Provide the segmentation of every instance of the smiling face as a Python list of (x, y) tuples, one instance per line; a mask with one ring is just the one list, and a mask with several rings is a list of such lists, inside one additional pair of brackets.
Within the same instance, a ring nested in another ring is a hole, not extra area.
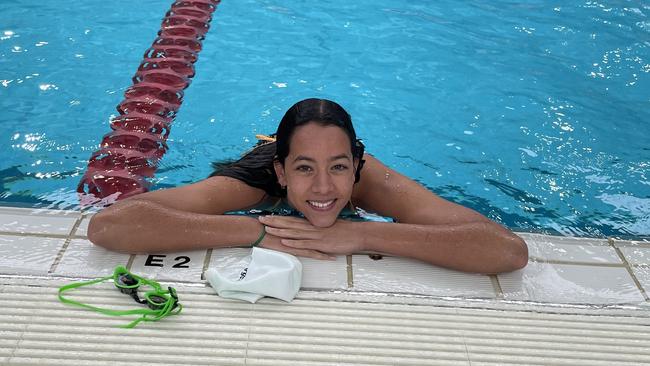
[(346, 207), (351, 198), (355, 177), (355, 170), (358, 162), (353, 159), (349, 137), (339, 126), (324, 126), (316, 123), (310, 122), (295, 129), (290, 141), (289, 153), (284, 162), (284, 166), (278, 161), (274, 165), (279, 184), (287, 187), (287, 198), (290, 205), (301, 212), (312, 225), (319, 227), (328, 227), (333, 225), (342, 209)]

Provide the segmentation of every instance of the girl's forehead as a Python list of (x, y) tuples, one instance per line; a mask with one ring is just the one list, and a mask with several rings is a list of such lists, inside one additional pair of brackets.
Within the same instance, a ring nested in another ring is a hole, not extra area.
[(308, 124), (297, 129), (290, 142), (289, 155), (294, 157), (300, 155), (302, 156), (326, 158), (343, 155), (351, 158), (351, 148), (348, 136), (342, 129), (336, 126), (322, 126), (314, 124)]
[(298, 145), (311, 145), (317, 142), (326, 142), (332, 145), (341, 144), (341, 143), (349, 145), (349, 137), (343, 129), (337, 126), (329, 125), (324, 126), (316, 123), (309, 123), (305, 125), (297, 127), (292, 136), (290, 143), (291, 146)]

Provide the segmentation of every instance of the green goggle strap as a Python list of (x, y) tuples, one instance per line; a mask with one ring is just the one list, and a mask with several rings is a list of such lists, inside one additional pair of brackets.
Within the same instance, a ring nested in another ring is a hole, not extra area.
[[(73, 289), (106, 281), (112, 279), (117, 283), (117, 276), (121, 273), (128, 273), (124, 267), (118, 266), (113, 275), (89, 281), (72, 283), (59, 288), (58, 297), (62, 302), (82, 307), (107, 315), (113, 316), (136, 315), (141, 314), (141, 317), (121, 327), (126, 328), (132, 328), (142, 321), (156, 321), (166, 316), (181, 313), (182, 305), (174, 301), (167, 301), (162, 308), (156, 310), (150, 309), (113, 310), (97, 307), (68, 299), (63, 296), (63, 292)], [(145, 279), (133, 274), (130, 275), (142, 283), (152, 287), (156, 290), (147, 293), (158, 295), (167, 294), (169, 291), (163, 291), (158, 283)], [(177, 305), (177, 309), (174, 312), (174, 305)], [(169, 293), (170, 297), (173, 294)]]

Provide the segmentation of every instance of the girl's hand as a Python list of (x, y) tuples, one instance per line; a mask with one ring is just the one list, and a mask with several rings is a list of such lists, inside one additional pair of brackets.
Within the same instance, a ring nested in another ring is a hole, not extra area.
[(269, 228), (265, 226), (267, 233), (262, 241), (259, 246), (260, 247), (285, 252), (297, 256), (305, 257), (323, 260), (333, 260), (336, 258), (334, 257), (316, 250), (302, 249), (291, 247), (283, 244), (282, 241), (283, 239), (274, 235), (270, 234)]
[[(278, 249), (292, 254), (296, 250), (309, 255), (299, 254), (299, 255), (317, 258), (314, 254), (319, 253), (327, 258), (318, 257), (318, 259), (335, 259), (334, 255), (348, 255), (362, 250), (362, 239), (355, 222), (343, 220), (337, 220), (334, 225), (326, 228), (315, 227), (305, 219), (301, 218), (281, 216), (260, 216), (259, 220), (266, 228), (267, 233), (280, 240), (279, 245), (287, 249), (293, 250)], [(276, 248), (269, 246), (263, 241), (265, 247), (272, 249)]]

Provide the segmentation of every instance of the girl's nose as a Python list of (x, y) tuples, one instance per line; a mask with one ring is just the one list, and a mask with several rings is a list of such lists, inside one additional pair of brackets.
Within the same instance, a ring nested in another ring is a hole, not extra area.
[(312, 191), (315, 193), (324, 194), (328, 193), (333, 190), (333, 185), (332, 180), (330, 175), (326, 173), (318, 173), (314, 179), (312, 186)]

